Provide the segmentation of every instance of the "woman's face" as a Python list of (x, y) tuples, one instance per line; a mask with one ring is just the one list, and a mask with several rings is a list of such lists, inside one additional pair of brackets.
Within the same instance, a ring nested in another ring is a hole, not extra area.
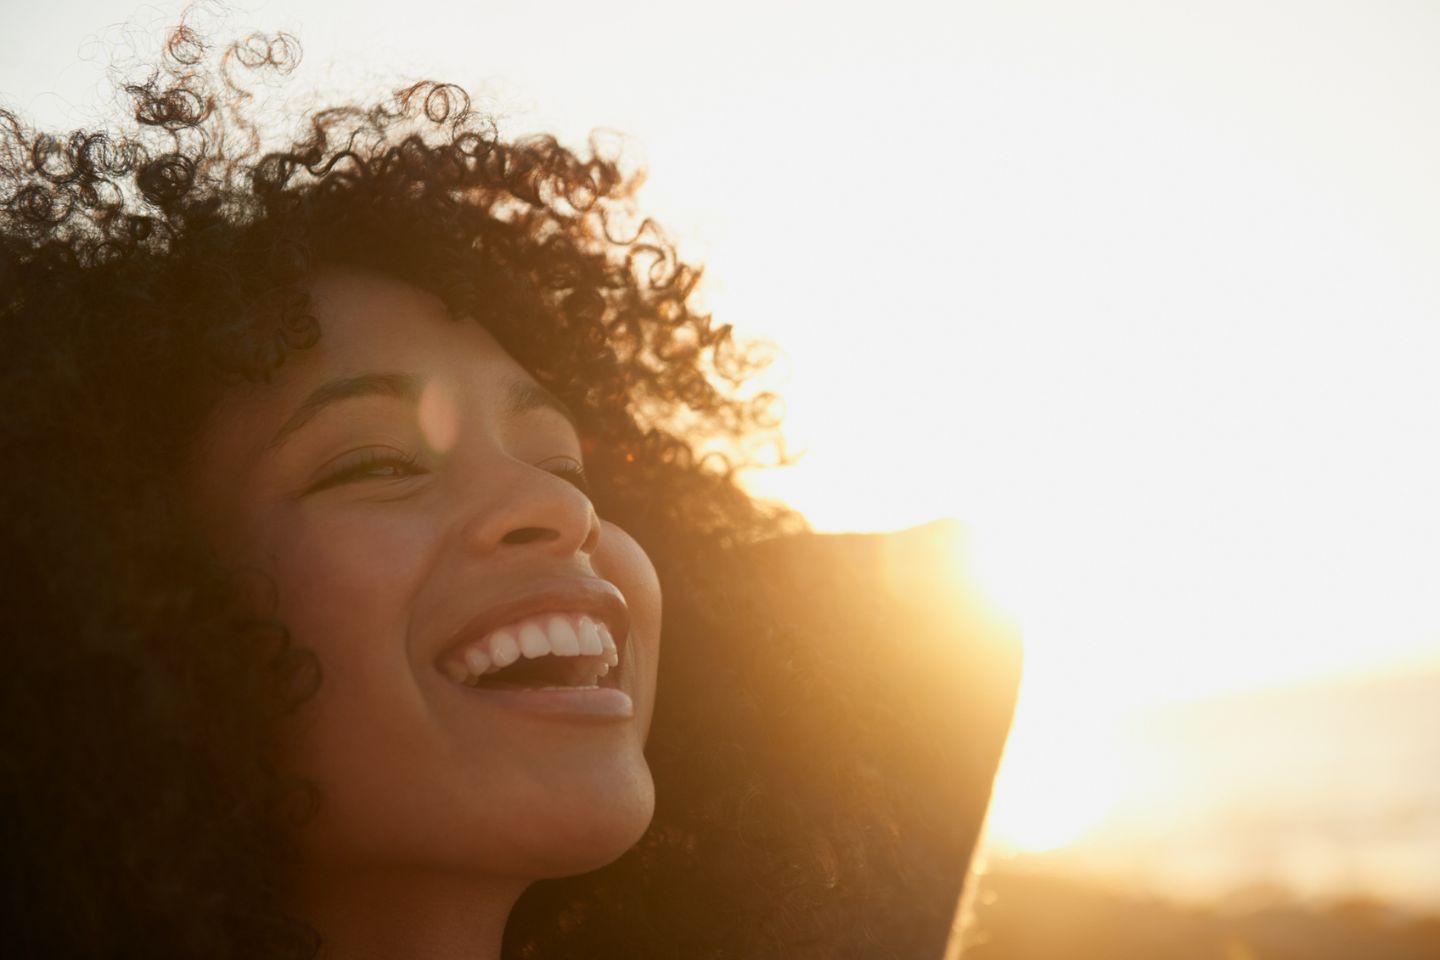
[[(653, 812), (653, 784), (642, 752), (654, 701), (661, 599), (654, 569), (634, 539), (598, 517), (580, 486), (581, 440), (562, 407), (476, 323), (452, 321), (438, 299), (404, 283), (371, 273), (332, 270), (310, 287), (323, 336), (314, 348), (293, 354), (272, 383), (240, 389), (219, 406), (195, 465), (196, 501), (225, 561), (273, 586), (276, 617), (320, 660), (324, 682), (296, 719), (290, 756), (296, 770), (320, 786), (322, 809), (302, 841), (311, 868), (443, 869), (522, 879), (581, 873), (615, 859), (641, 836)], [(610, 656), (612, 640), (619, 664), (597, 680)]]

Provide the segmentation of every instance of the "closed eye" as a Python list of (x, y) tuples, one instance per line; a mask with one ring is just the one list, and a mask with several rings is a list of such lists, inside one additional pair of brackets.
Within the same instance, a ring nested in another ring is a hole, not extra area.
[(540, 462), (537, 466), (573, 485), (588, 497), (589, 493), (589, 481), (583, 465), (578, 459), (567, 456), (555, 456)]
[(390, 448), (372, 447), (360, 450), (340, 458), (330, 470), (315, 483), (305, 490), (306, 494), (315, 493), (339, 485), (370, 480), (396, 480), (428, 473), (427, 469), (419, 464), (417, 456)]

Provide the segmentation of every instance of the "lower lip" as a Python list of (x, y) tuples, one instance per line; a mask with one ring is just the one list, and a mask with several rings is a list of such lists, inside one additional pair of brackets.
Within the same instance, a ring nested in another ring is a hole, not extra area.
[(549, 718), (603, 721), (626, 720), (634, 717), (634, 705), (630, 696), (622, 690), (608, 687), (570, 688), (566, 687), (544, 688), (508, 688), (463, 687), (464, 692), (501, 708)]

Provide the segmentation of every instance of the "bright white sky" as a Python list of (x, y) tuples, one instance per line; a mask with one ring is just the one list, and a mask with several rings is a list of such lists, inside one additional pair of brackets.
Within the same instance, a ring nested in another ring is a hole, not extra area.
[[(1423, 0), (1152, 0), (833, 3), (390, 3), (253, 0), (236, 5), (235, 25), (298, 32), (308, 53), (301, 81), (350, 94), (419, 73), (485, 87), (513, 132), (545, 127), (576, 143), (594, 125), (633, 133), (652, 172), (644, 197), (690, 253), (708, 263), (706, 304), (743, 333), (775, 340), (788, 353), (773, 382), (787, 393), (792, 447), (809, 451), (799, 467), (755, 480), (756, 489), (788, 498), (823, 529), (886, 529), (953, 515), (974, 526), (982, 568), (1027, 627), (1029, 713), (1054, 725), (1176, 698), (1440, 656), (1440, 104), (1440, 7)], [(94, 114), (105, 28), (131, 14), (123, 0), (17, 3), (0, 38), (0, 95), (33, 117), (61, 124)], [(135, 8), (142, 53), (178, 4)]]

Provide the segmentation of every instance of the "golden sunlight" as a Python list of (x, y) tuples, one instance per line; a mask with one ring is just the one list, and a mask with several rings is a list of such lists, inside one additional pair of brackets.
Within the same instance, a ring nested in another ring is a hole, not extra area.
[[(1351, 715), (1320, 709), (1332, 692), (1240, 709), (1251, 693), (1396, 665), (1440, 665), (1440, 460), (1433, 455), (1440, 398), (1440, 117), (1439, 16), (1425, 5), (1197, 3), (901, 4), (885, 13), (746, 2), (706, 6), (700, 43), (676, 43), (673, 11), (657, 2), (635, 4), (557, 34), (549, 6), (464, 7), (484, 29), (434, 31), (435, 18), (357, 18), (333, 0), (287, 2), (313, 64), (355, 64), (369, 79), (382, 21), (385, 49), (410, 50), (422, 72), (524, 92), (524, 103), (497, 100), (507, 133), (552, 129), (575, 145), (596, 125), (626, 130), (644, 149), (648, 177), (640, 201), (706, 269), (700, 304), (739, 335), (776, 342), (784, 353), (762, 386), (783, 393), (793, 466), (750, 472), (748, 489), (797, 508), (818, 531), (881, 531), (957, 516), (971, 533), (955, 571), (1021, 623), (1027, 652), (1021, 699), (990, 814), (991, 835), (1016, 850), (1063, 852), (1108, 837), (1108, 856), (1192, 871), (1171, 884), (1317, 883), (1374, 853), (1361, 887), (1432, 891), (1440, 841), (1391, 830), (1373, 810), (1440, 810), (1440, 778), (1425, 804), (1413, 784), (1436, 767), (1433, 742), (1405, 732), (1440, 730), (1423, 683), (1400, 699), (1369, 689)], [(70, 52), (28, 40), (0, 60), (0, 92)], [(1392, 795), (1364, 794), (1354, 815), (1313, 805), (1390, 784)], [(1291, 794), (1273, 773), (1277, 758), (1306, 764)], [(428, 400), (429, 429), (442, 444), (450, 428)], [(1196, 704), (1197, 714), (1169, 727), (1154, 718)], [(542, 55), (515, 37), (543, 37), (562, 45)], [(1348, 732), (1369, 717), (1389, 717), (1360, 739)], [(1343, 850), (1326, 842), (1380, 835)]]
[[(706, 268), (703, 305), (739, 333), (777, 342), (786, 354), (764, 385), (784, 394), (794, 466), (751, 474), (752, 491), (789, 502), (822, 531), (890, 530), (958, 516), (973, 536), (956, 570), (1021, 622), (1027, 654), (1020, 705), (990, 815), (992, 835), (1018, 850), (1061, 852), (1086, 846), (1127, 869), (1169, 869), (1168, 888), (1341, 877), (1346, 859), (1374, 863), (1361, 886), (1386, 891), (1440, 857), (1422, 836), (1387, 845), (1324, 846), (1379, 822), (1313, 803), (1357, 789), (1332, 778), (1394, 753), (1366, 782), (1413, 784), (1417, 761), (1394, 732), (1431, 722), (1421, 705), (1352, 743), (1333, 709), (1280, 725), (1268, 704), (1232, 728), (1227, 700), (1161, 737), (1157, 710), (1399, 662), (1440, 661), (1440, 462), (1432, 455), (1440, 353), (1440, 196), (1434, 15), (1391, 15), (1370, 6), (1260, 5), (1230, 0), (1134, 15), (1134, 5), (1045, 3), (907, 6), (893, 18), (828, 16), (822, 44), (804, 10), (742, 3), (713, 8), (702, 47), (646, 41), (673, 23), (650, 4), (606, 21), (563, 57), (538, 59), (498, 28), (483, 63), (543, 105), (523, 119), (578, 141), (597, 123), (636, 134), (649, 160), (644, 202)], [(1275, 763), (1309, 750), (1302, 797), (1272, 783)], [(478, 61), (469, 46), (454, 53), (458, 80)], [(647, 57), (614, 59), (615, 49), (647, 49)], [(439, 54), (430, 30), (415, 48)]]
[(1104, 820), (1124, 797), (1130, 778), (1115, 749), (1117, 739), (1112, 725), (1087, 718), (1083, 703), (1057, 703), (1022, 694), (994, 792), (987, 827), (988, 834), (1004, 848), (1039, 854), (1070, 845)]

